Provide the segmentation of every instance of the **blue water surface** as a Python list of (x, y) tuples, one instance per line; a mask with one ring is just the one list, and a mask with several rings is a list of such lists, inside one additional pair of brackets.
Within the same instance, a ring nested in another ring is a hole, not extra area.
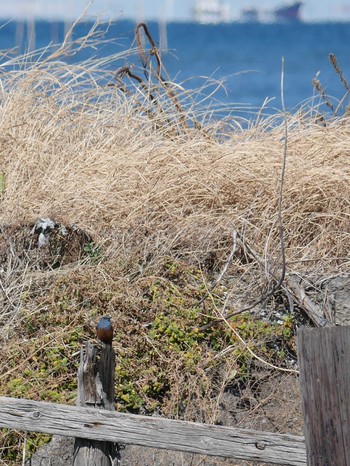
[[(312, 81), (316, 74), (329, 95), (339, 100), (344, 94), (345, 90), (329, 61), (329, 53), (334, 53), (346, 78), (350, 81), (350, 25), (346, 23), (308, 24), (303, 23), (287, 24), (247, 24), (239, 23), (212, 25), (204, 25), (188, 23), (167, 24), (167, 38), (168, 52), (163, 52), (163, 60), (169, 76), (189, 90), (204, 85), (206, 76), (216, 80), (225, 79), (226, 91), (221, 90), (215, 95), (222, 103), (239, 105), (248, 104), (254, 108), (260, 108), (266, 98), (272, 99), (271, 107), (281, 108), (281, 78), (282, 56), (285, 62), (284, 85), (284, 96), (287, 109), (295, 109), (310, 99), (314, 93)], [(74, 57), (67, 58), (68, 61), (78, 61), (92, 56), (102, 57), (126, 50), (132, 46), (134, 39), (135, 24), (130, 21), (119, 21), (110, 25), (104, 37), (113, 41), (96, 48), (89, 48)], [(36, 48), (43, 47), (52, 41), (63, 41), (64, 24), (40, 21), (35, 24)], [(4, 21), (0, 31), (0, 49), (5, 50), (19, 45), (22, 49), (26, 47), (26, 24), (19, 39), (18, 24)], [(77, 25), (74, 32), (74, 38), (86, 35), (93, 23), (84, 22)], [(128, 59), (123, 59), (109, 65), (111, 72), (127, 64), (140, 63), (135, 56)], [(159, 43), (159, 25), (155, 23), (148, 23), (149, 29), (156, 42)], [(100, 30), (106, 30), (106, 25), (101, 25)], [(208, 94), (213, 88), (203, 91)]]

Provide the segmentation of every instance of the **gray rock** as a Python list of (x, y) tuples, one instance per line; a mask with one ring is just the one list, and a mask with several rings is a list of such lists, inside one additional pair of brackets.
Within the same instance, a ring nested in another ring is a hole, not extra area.
[(74, 442), (74, 438), (59, 436), (54, 435), (50, 442), (42, 447), (26, 462), (26, 466), (71, 466), (73, 462)]
[(322, 280), (322, 293), (326, 299), (328, 306), (332, 311), (336, 325), (350, 325), (350, 274), (344, 274)]

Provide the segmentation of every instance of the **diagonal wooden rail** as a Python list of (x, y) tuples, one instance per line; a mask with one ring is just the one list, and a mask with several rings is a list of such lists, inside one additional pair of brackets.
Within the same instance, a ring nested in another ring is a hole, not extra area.
[(252, 430), (218, 426), (121, 413), (97, 409), (4, 397), (0, 397), (0, 428), (8, 428), (29, 431), (33, 431), (66, 436), (137, 445), (170, 450), (176, 450), (207, 455), (278, 464), (297, 466), (306, 465), (306, 451), (303, 437), (285, 434), (279, 434)]

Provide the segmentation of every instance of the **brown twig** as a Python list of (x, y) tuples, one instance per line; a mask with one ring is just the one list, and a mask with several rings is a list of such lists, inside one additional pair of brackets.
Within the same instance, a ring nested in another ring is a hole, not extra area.
[(350, 92), (350, 87), (347, 82), (343, 74), (341, 69), (338, 64), (337, 60), (334, 54), (330, 52), (329, 57), (330, 61), (337, 74), (338, 74), (341, 81), (341, 82), (346, 90), (345, 94), (339, 102), (336, 109), (334, 113), (336, 115), (341, 107), (345, 99), (349, 96)]
[(334, 107), (333, 105), (328, 98), (326, 94), (325, 90), (322, 85), (320, 81), (316, 78), (315, 77), (312, 81), (312, 83), (314, 87), (327, 106), (328, 106), (332, 111), (334, 115)]
[(350, 92), (350, 88), (343, 74), (341, 69), (338, 64), (337, 60), (334, 54), (330, 52), (329, 57), (330, 61), (337, 74), (338, 74), (342, 84), (347, 91)]
[(150, 56), (154, 56), (157, 62), (157, 71), (155, 76), (159, 82), (165, 89), (168, 96), (174, 104), (178, 112), (179, 116), (180, 122), (184, 128), (188, 128), (185, 115), (180, 103), (177, 98), (175, 92), (170, 88), (169, 84), (169, 76), (167, 76), (168, 79), (166, 79), (162, 76), (161, 71), (163, 67), (160, 56), (159, 51), (145, 23), (139, 23), (136, 28), (135, 37), (138, 47), (139, 53), (144, 69), (150, 68), (150, 63), (145, 52), (140, 36), (140, 31), (142, 28), (146, 36), (151, 45), (151, 48), (149, 54)]
[[(117, 70), (115, 74), (115, 78), (118, 84), (119, 89), (120, 89), (125, 93), (131, 96), (132, 94), (127, 87), (121, 80), (126, 76), (138, 82), (146, 93), (151, 103), (155, 105), (160, 114), (164, 113), (163, 110), (156, 97), (150, 92), (148, 87), (144, 81), (139, 76), (132, 72), (128, 66), (126, 66)], [(145, 108), (141, 103), (137, 102), (138, 107), (143, 111), (150, 117), (155, 120), (157, 114), (150, 110)], [(165, 118), (165, 122), (169, 124), (171, 123), (169, 119)], [(162, 127), (157, 122), (156, 126), (159, 130)]]

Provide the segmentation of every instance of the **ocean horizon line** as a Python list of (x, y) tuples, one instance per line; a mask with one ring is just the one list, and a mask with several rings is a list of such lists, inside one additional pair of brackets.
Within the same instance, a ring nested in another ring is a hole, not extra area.
[(4, 22), (0, 26), (1, 27), (8, 23), (36, 22), (51, 23), (75, 23), (73, 22), (83, 23), (87, 22), (105, 24), (109, 23), (126, 22), (137, 24), (141, 22), (172, 25), (170, 24), (190, 24), (205, 27), (215, 27), (230, 26), (235, 24), (244, 25), (277, 25), (292, 26), (309, 25), (346, 24), (350, 23), (350, 18), (342, 20), (341, 19), (327, 20), (311, 20), (289, 21), (247, 21), (236, 19), (230, 21), (214, 23), (203, 23), (189, 19), (177, 20), (171, 20), (157, 19), (153, 18), (149, 19), (121, 18), (115, 17), (109, 18), (101, 16), (86, 15), (79, 18), (67, 18), (59, 17), (55, 18), (39, 17), (29, 17), (25, 18), (0, 16), (0, 22)]

